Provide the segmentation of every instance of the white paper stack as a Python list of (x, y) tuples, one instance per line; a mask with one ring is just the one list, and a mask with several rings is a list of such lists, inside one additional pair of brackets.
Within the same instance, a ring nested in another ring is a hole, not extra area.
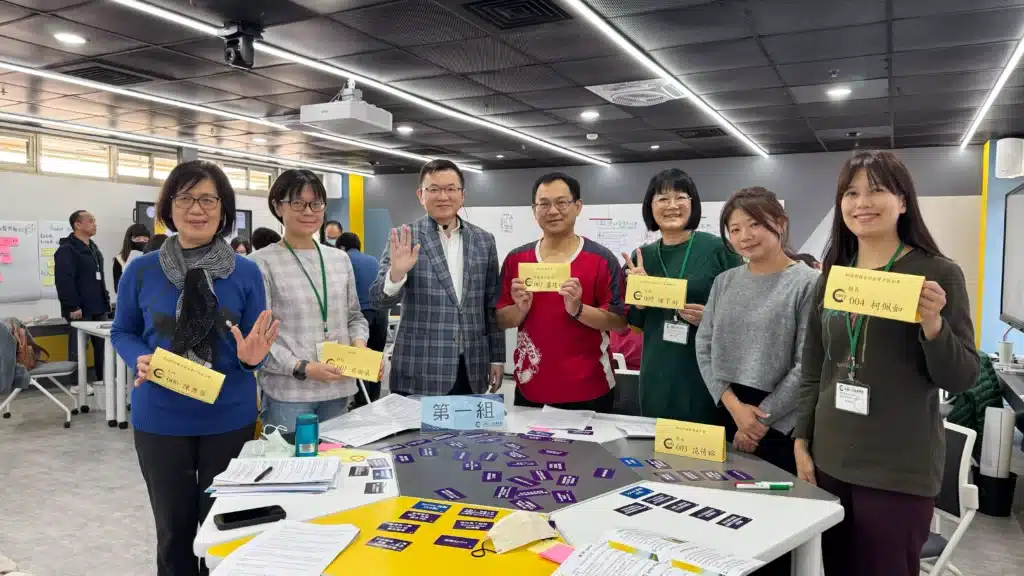
[(322, 493), (336, 486), (342, 462), (336, 458), (237, 459), (231, 461), (227, 469), (215, 477), (207, 492), (215, 497), (273, 493)]
[(334, 442), (339, 442), (354, 447), (363, 446), (384, 438), (407, 430), (420, 428), (421, 414), (420, 402), (397, 394), (390, 394), (381, 399), (320, 424), (320, 436)]
[(533, 414), (533, 419), (530, 425), (531, 427), (552, 429), (557, 430), (584, 430), (594, 417), (595, 411), (573, 410), (567, 410), (545, 405), (541, 411)]
[(213, 572), (213, 576), (319, 576), (334, 560), (359, 535), (359, 528), (351, 524), (333, 525), (323, 525), (286, 521), (280, 521), (227, 557)]

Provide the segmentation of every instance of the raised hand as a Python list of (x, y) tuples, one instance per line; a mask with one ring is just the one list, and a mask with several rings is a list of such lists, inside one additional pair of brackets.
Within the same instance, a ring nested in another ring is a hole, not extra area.
[(390, 277), (393, 282), (398, 282), (410, 271), (417, 262), (420, 249), (420, 244), (413, 245), (410, 227), (402, 225), (399, 229), (392, 229), (390, 236)]
[(627, 253), (623, 252), (621, 254), (626, 264), (626, 271), (627, 275), (647, 275), (646, 270), (645, 272), (641, 248), (635, 250), (636, 261), (635, 265)]
[(533, 293), (528, 291), (524, 281), (518, 277), (511, 280), (510, 292), (511, 296), (516, 306), (522, 314), (528, 313), (532, 305), (533, 299)]
[(237, 347), (237, 356), (240, 361), (250, 366), (259, 365), (267, 355), (278, 334), (279, 321), (273, 319), (271, 310), (265, 310), (260, 314), (249, 333), (243, 337), (237, 325), (231, 326), (231, 332), (235, 339)]

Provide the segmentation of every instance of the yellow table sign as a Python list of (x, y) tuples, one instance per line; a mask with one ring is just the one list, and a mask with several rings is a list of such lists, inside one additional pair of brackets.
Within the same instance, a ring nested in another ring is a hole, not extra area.
[(570, 279), (570, 263), (520, 263), (518, 269), (519, 278), (523, 280), (528, 292), (557, 292), (563, 283)]
[(665, 419), (657, 419), (655, 431), (655, 451), (669, 454), (710, 461), (723, 462), (726, 457), (725, 427)]
[(627, 276), (626, 303), (648, 307), (664, 308), (677, 310), (684, 308), (687, 288), (687, 280), (641, 275), (632, 275)]
[(360, 379), (365, 381), (378, 382), (383, 359), (383, 353), (369, 349), (343, 345), (332, 342), (328, 342), (323, 345), (321, 357), (322, 361), (339, 369), (343, 375)]
[(838, 266), (833, 266), (827, 281), (824, 300), (824, 309), (853, 313), (913, 323), (920, 320), (917, 310), (922, 287), (925, 277), (921, 276)]
[(148, 380), (159, 385), (178, 393), (212, 405), (219, 395), (225, 376), (220, 373), (158, 347), (152, 358), (149, 367)]

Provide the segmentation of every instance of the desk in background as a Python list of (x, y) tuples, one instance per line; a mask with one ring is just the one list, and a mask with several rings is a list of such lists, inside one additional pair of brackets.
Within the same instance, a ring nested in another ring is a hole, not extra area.
[[(1024, 374), (1016, 373), (1002, 372), (996, 369), (996, 374), (1002, 388), (1004, 397), (1016, 415), (1016, 428), (1024, 434)], [(1022, 440), (1021, 449), (1024, 450), (1024, 440)]]
[(101, 337), (105, 340), (104, 351), (104, 372), (102, 376), (105, 394), (105, 412), (109, 426), (127, 430), (127, 392), (128, 369), (123, 359), (115, 353), (110, 337), (110, 329), (111, 321), (73, 321), (70, 327), (79, 331), (77, 342), (78, 370), (78, 396), (81, 412), (88, 413), (89, 409), (86, 398), (87, 394), (86, 335)]

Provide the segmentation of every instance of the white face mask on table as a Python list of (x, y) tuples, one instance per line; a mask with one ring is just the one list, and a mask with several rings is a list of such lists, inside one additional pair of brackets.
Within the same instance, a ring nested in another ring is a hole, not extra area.
[(487, 533), (497, 553), (501, 554), (541, 540), (558, 537), (558, 533), (553, 529), (543, 516), (537, 513), (522, 511), (516, 511), (496, 523)]
[(288, 443), (281, 434), (281, 432), (288, 432), (287, 427), (283, 426), (265, 425), (260, 439), (256, 441), (253, 452), (256, 457), (279, 458), (294, 457), (294, 446)]

